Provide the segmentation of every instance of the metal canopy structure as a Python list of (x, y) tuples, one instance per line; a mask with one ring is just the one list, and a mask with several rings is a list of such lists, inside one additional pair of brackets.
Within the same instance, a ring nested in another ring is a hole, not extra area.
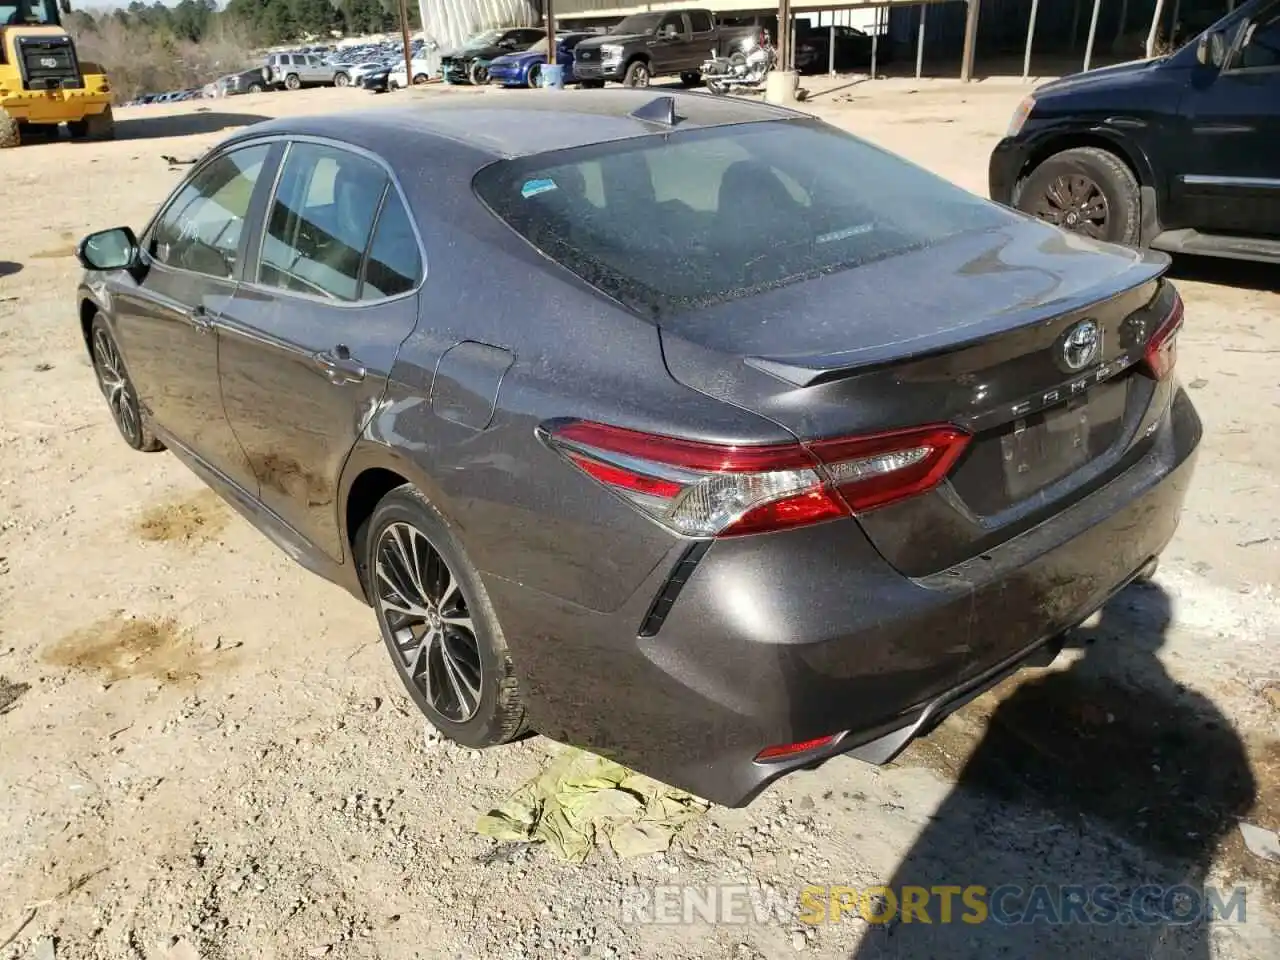
[[(632, 13), (681, 9), (694, 5), (721, 15), (775, 14), (781, 23), (803, 14), (833, 15), (839, 11), (883, 9), (894, 12), (919, 7), (920, 13), (914, 41), (917, 77), (922, 74), (927, 13), (931, 6), (955, 3), (965, 3), (964, 33), (961, 53), (960, 80), (972, 80), (978, 50), (979, 28), (985, 11), (988, 21), (1005, 27), (1012, 11), (1007, 0), (692, 0), (654, 0), (638, 3), (633, 0), (555, 0), (555, 17), (565, 20), (588, 20), (621, 17)], [(1024, 79), (1029, 79), (1037, 26), (1047, 11), (1061, 15), (1064, 8), (1071, 8), (1073, 33), (1077, 22), (1087, 16), (1088, 32), (1080, 69), (1089, 70), (1098, 51), (1104, 5), (1110, 18), (1119, 20), (1114, 39), (1105, 43), (1110, 51), (1131, 22), (1147, 29), (1146, 56), (1153, 56), (1162, 24), (1178, 23), (1181, 0), (1030, 0), (1028, 13), (1019, 5), (1016, 16), (1026, 17), (1025, 41), (1022, 45)], [(1235, 5), (1231, 0), (1222, 0), (1224, 14)], [(786, 46), (790, 35), (779, 37), (780, 46)], [(1146, 20), (1146, 10), (1151, 10), (1151, 20)]]

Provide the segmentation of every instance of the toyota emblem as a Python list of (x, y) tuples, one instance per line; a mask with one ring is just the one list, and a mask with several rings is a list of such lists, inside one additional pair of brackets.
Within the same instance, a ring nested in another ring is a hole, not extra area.
[(1074, 372), (1082, 369), (1098, 358), (1101, 351), (1102, 334), (1098, 321), (1091, 319), (1084, 319), (1069, 329), (1061, 341), (1060, 349), (1061, 359), (1067, 370)]

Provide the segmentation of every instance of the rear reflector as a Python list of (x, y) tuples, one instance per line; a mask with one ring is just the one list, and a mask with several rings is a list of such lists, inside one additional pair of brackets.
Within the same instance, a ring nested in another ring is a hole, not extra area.
[(544, 441), (581, 470), (672, 531), (694, 537), (732, 536), (779, 530), (847, 516), (880, 507), (926, 492), (941, 483), (966, 447), (970, 435), (952, 426), (939, 425), (858, 437), (757, 446), (733, 446), (685, 440), (581, 420), (548, 423), (539, 432)]
[(839, 738), (839, 733), (809, 740), (786, 744), (767, 747), (759, 752), (755, 758), (756, 762), (784, 759), (800, 754), (813, 751), (833, 744)]
[(1173, 303), (1167, 318), (1161, 323), (1149, 340), (1144, 352), (1144, 363), (1151, 375), (1158, 380), (1163, 380), (1172, 374), (1177, 360), (1176, 340), (1184, 321), (1184, 304), (1178, 292), (1173, 289)]

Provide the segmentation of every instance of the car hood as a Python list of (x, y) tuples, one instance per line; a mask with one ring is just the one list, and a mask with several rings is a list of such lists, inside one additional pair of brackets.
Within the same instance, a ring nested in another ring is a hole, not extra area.
[(1166, 61), (1166, 57), (1149, 60), (1136, 60), (1066, 76), (1043, 84), (1036, 88), (1035, 95), (1064, 92), (1103, 87), (1113, 84), (1135, 80), (1146, 75)]
[(705, 309), (662, 319), (663, 342), (669, 338), (740, 361), (797, 385), (820, 380), (827, 375), (928, 354), (966, 342), (975, 342), (1106, 299), (1162, 274), (1169, 261), (1166, 255), (1097, 242), (1012, 212), (1005, 226), (957, 235), (932, 246)]
[(527, 51), (508, 54), (496, 57), (491, 63), (491, 67), (496, 66), (516, 66), (535, 61), (540, 61), (546, 59), (544, 54)]
[(606, 35), (581, 41), (577, 47), (582, 48), (598, 49), (605, 45), (622, 45), (650, 40), (651, 34)]

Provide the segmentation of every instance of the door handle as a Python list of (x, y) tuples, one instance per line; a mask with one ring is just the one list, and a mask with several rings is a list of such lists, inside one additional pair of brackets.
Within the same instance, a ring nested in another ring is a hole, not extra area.
[(197, 305), (191, 308), (187, 313), (187, 320), (197, 332), (204, 334), (212, 331), (214, 326), (213, 319), (205, 307)]
[(341, 385), (363, 381), (367, 373), (366, 368), (357, 360), (350, 355), (349, 347), (340, 343), (331, 350), (313, 354), (313, 360), (315, 364), (334, 385)]

